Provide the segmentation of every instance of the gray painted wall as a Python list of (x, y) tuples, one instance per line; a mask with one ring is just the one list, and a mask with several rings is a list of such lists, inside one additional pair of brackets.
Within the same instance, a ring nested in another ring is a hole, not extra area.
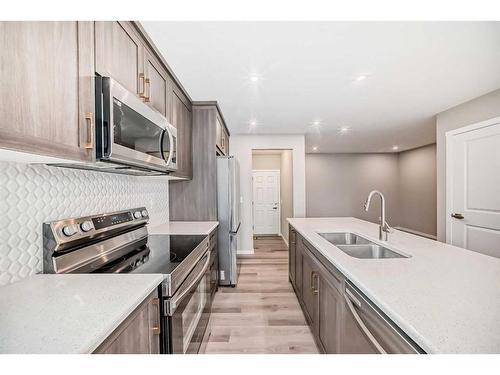
[(399, 153), (399, 226), (415, 230), (426, 234), (436, 235), (436, 144), (430, 145)]
[(500, 89), (487, 94), (452, 108), (438, 114), (436, 118), (437, 165), (437, 236), (439, 240), (444, 242), (446, 238), (446, 154), (445, 132), (500, 116)]
[(385, 194), (389, 225), (399, 226), (432, 235), (436, 235), (436, 164), (435, 153), (435, 144), (399, 153), (367, 154), (306, 154), (306, 213), (308, 217), (352, 216), (378, 223), (380, 209), (379, 200), (376, 200), (368, 213), (363, 210), (363, 203), (370, 191), (376, 188)]
[(368, 213), (364, 211), (363, 204), (369, 192), (374, 189), (382, 191), (386, 197), (387, 219), (390, 225), (394, 225), (399, 221), (397, 216), (399, 196), (398, 181), (399, 175), (397, 154), (386, 153), (388, 154), (306, 154), (306, 217), (351, 216), (378, 223), (380, 208), (379, 200), (374, 201)]
[(252, 154), (252, 170), (280, 170), (281, 166), (281, 154)]

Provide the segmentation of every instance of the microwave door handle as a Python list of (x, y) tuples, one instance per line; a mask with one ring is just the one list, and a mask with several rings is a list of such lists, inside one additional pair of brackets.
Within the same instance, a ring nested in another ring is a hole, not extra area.
[[(167, 132), (169, 139), (169, 156), (166, 162), (167, 166), (169, 166), (173, 158), (173, 154), (174, 150), (173, 151), (174, 144), (173, 137), (171, 132), (168, 127), (165, 130), (165, 132)], [(163, 151), (162, 149), (162, 153), (163, 155)]]

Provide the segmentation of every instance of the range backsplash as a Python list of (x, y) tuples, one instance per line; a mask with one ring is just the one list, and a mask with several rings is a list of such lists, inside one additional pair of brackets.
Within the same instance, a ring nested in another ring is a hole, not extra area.
[(42, 222), (144, 206), (149, 210), (151, 223), (168, 222), (169, 217), (168, 200), (168, 177), (138, 177), (36, 165), (7, 162), (0, 162), (0, 285), (5, 285), (17, 281), (42, 270)]

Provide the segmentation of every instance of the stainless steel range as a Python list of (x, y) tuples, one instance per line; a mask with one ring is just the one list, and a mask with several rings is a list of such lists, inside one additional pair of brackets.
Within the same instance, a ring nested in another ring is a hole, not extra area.
[(43, 273), (162, 273), (165, 279), (159, 287), (159, 294), (162, 300), (161, 307), (162, 322), (160, 340), (161, 353), (198, 353), (204, 340), (210, 312), (211, 301), (210, 292), (210, 253), (208, 249), (208, 236), (194, 235), (148, 235), (147, 226), (149, 215), (145, 207), (111, 213), (43, 223)]

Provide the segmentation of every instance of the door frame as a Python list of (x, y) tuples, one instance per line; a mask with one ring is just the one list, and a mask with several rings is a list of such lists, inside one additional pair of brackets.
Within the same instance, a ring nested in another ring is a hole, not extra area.
[(453, 200), (453, 194), (452, 183), (453, 177), (451, 165), (452, 155), (452, 142), (455, 136), (465, 133), (484, 128), (495, 125), (500, 124), (500, 117), (497, 117), (468, 125), (445, 132), (446, 153), (445, 158), (445, 183), (446, 205), (446, 225), (445, 229), (446, 235), (446, 243), (451, 244), (451, 225), (452, 223), (450, 214)]
[(254, 194), (253, 196), (254, 188), (254, 173), (257, 172), (278, 172), (279, 177), (278, 180), (278, 235), (282, 237), (281, 228), (281, 170), (279, 169), (252, 169), (252, 235), (255, 235), (254, 230), (255, 230), (255, 226), (254, 203)]

